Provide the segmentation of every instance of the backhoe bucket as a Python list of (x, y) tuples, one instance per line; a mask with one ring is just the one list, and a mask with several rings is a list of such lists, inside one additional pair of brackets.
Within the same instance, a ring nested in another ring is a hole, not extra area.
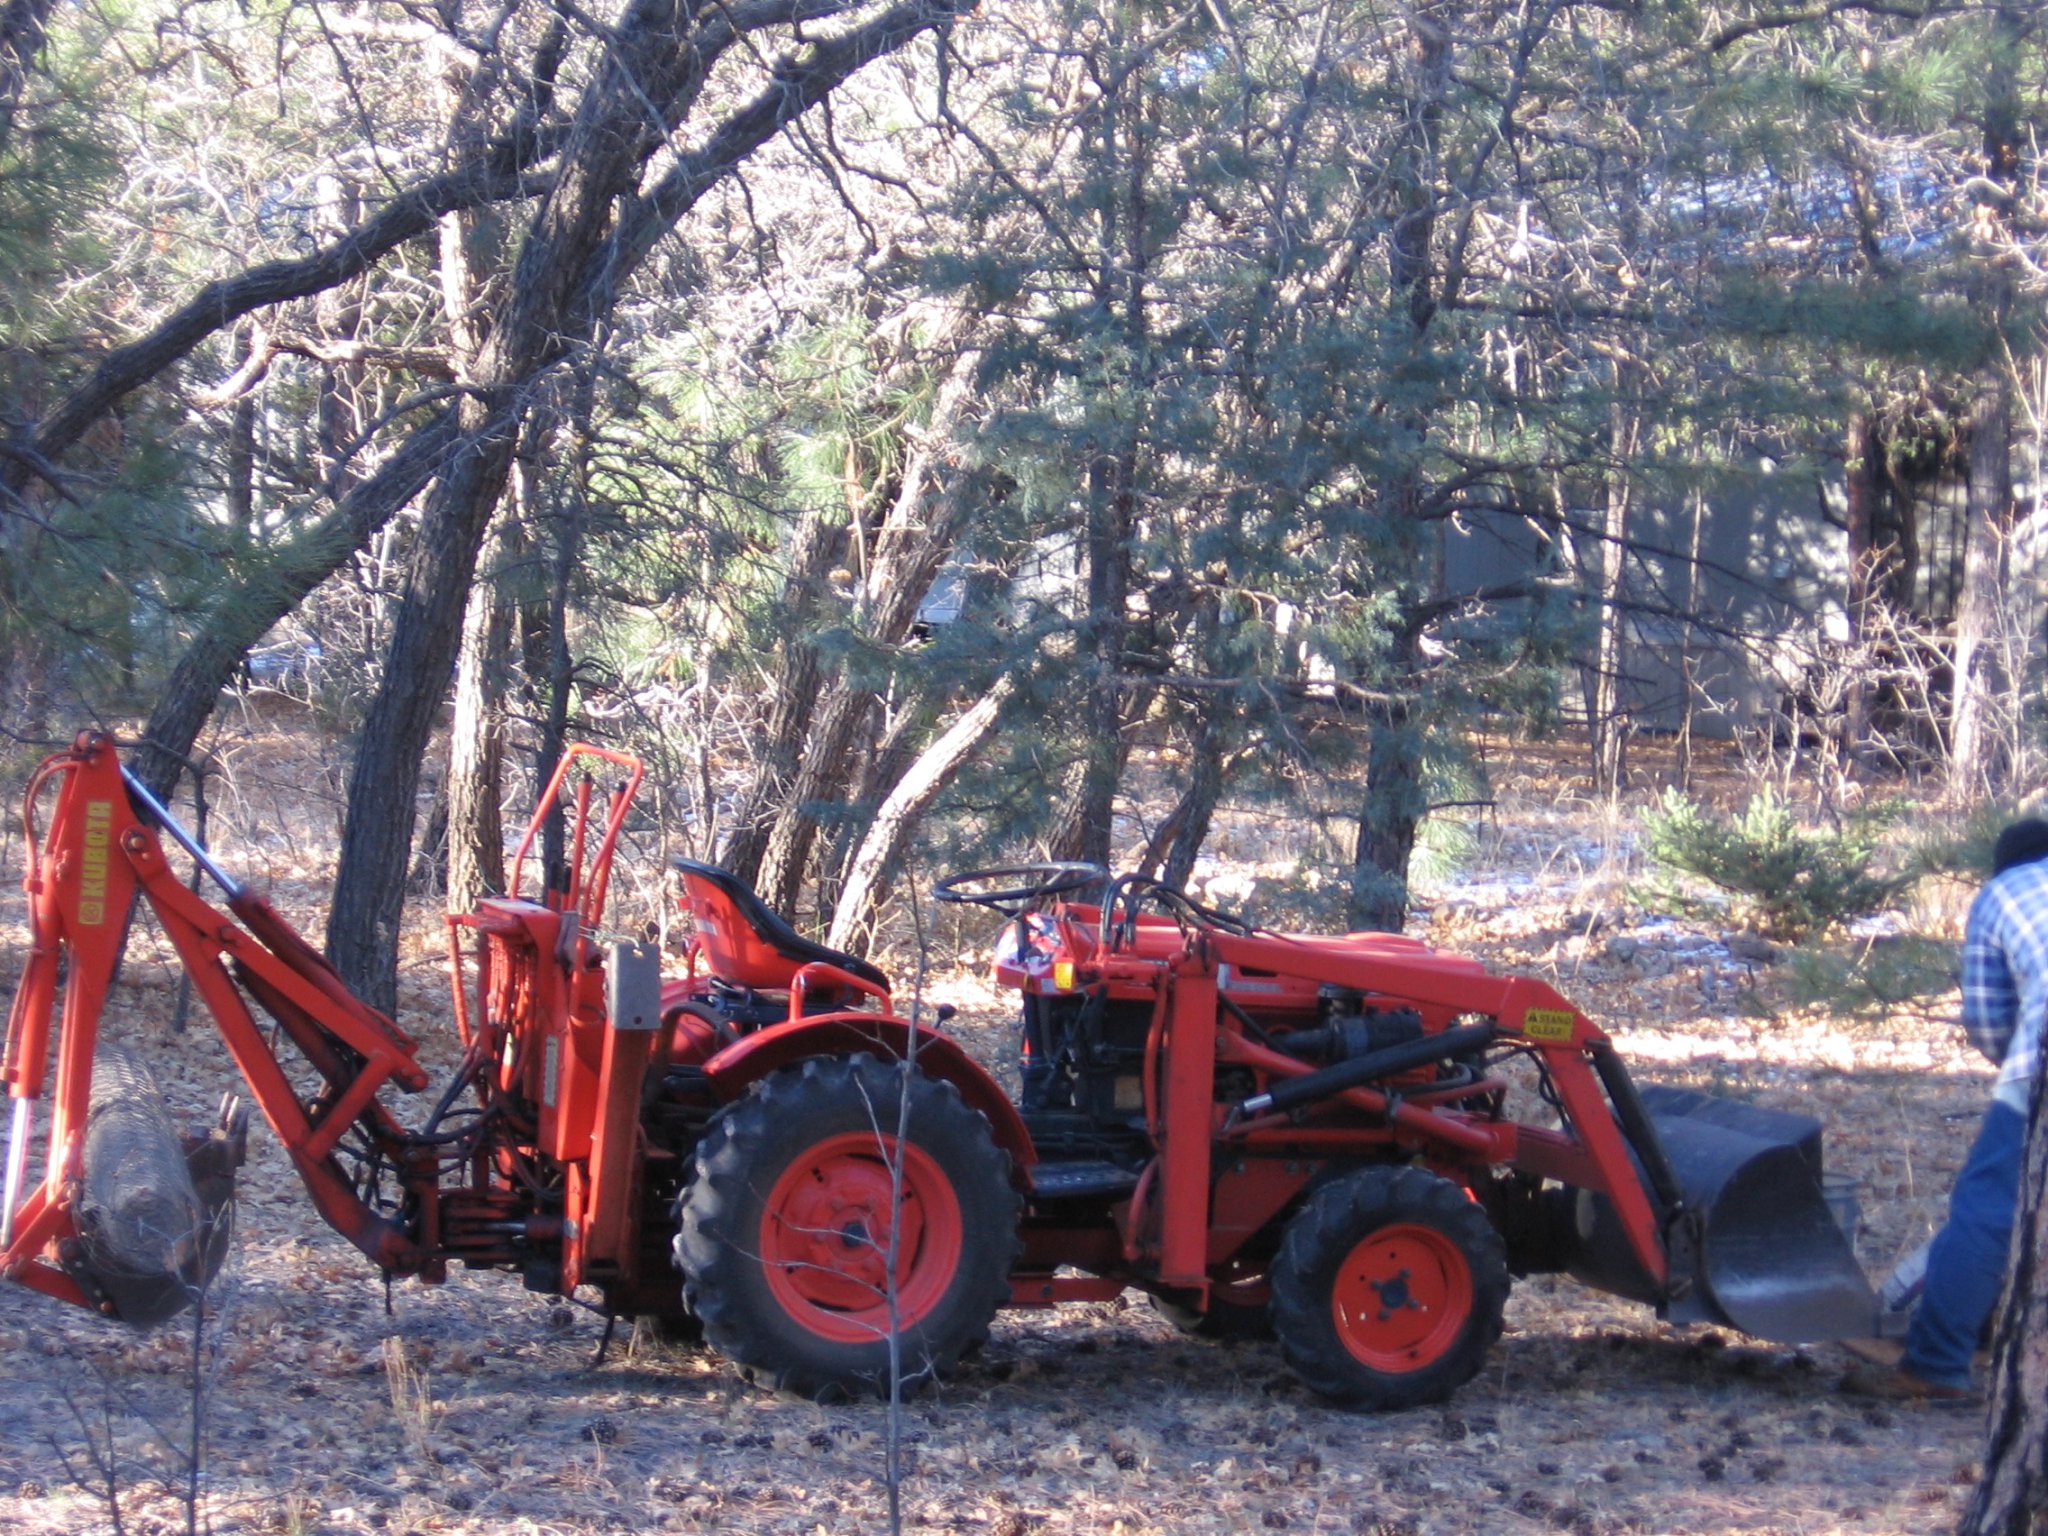
[(1852, 1248), (1853, 1209), (1837, 1213), (1823, 1177), (1820, 1122), (1808, 1117), (1776, 1111), (1679, 1088), (1646, 1086), (1639, 1094), (1688, 1205), (1698, 1218), (1690, 1294), (1672, 1297), (1667, 1314), (1674, 1321), (1718, 1321), (1758, 1338), (1791, 1343), (1869, 1336), (1875, 1329), (1877, 1301)]
[(63, 1266), (89, 1297), (122, 1321), (144, 1327), (163, 1321), (189, 1306), (212, 1280), (226, 1256), (232, 1229), (234, 1171), (243, 1159), (247, 1116), (232, 1100), (222, 1106), (221, 1126), (205, 1137), (180, 1138), (173, 1129), (149, 1072), (123, 1047), (102, 1042), (94, 1057), (90, 1107), (82, 1146), (82, 1178), (73, 1213), (79, 1236), (61, 1247)]

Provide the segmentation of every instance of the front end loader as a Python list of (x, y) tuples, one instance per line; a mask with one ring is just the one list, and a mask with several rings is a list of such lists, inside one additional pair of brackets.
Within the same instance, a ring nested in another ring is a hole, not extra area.
[(1150, 1291), (1168, 1317), (1193, 1332), (1274, 1335), (1300, 1377), (1330, 1398), (1365, 1406), (1399, 1407), (1442, 1398), (1472, 1375), (1499, 1332), (1511, 1275), (1554, 1270), (1652, 1306), (1670, 1322), (1714, 1322), (1766, 1340), (1805, 1342), (1870, 1335), (1878, 1310), (1824, 1176), (1817, 1120), (1676, 1088), (1638, 1088), (1606, 1033), (1552, 988), (1387, 933), (1315, 936), (1269, 932), (1141, 876), (1056, 864), (972, 873), (939, 882), (941, 900), (980, 902), (1006, 919), (997, 977), (1020, 993), (1020, 1107), (1036, 1153), (1015, 1290), (1047, 1297), (1082, 1290), (1066, 1266)]
[[(998, 976), (1019, 993), (1015, 1096), (936, 1022), (900, 1016), (885, 972), (805, 939), (724, 869), (685, 860), (678, 873), (694, 932), (683, 974), (664, 977), (653, 946), (603, 937), (610, 871), (640, 775), (631, 758), (585, 746), (566, 754), (511, 866), (511, 891), (448, 921), (455, 1068), (421, 1113), (402, 1118), (384, 1101), (428, 1088), (416, 1040), (360, 1000), (265, 901), (224, 871), (120, 763), (113, 741), (90, 732), (42, 766), (28, 792), (30, 944), (0, 1064), (12, 1106), (0, 1219), (0, 1276), (139, 1325), (160, 1321), (200, 1293), (225, 1252), (247, 1117), (232, 1103), (203, 1135), (173, 1132), (135, 1055), (99, 1038), (132, 909), (147, 903), (208, 1006), (254, 1100), (325, 1219), (387, 1275), (439, 1281), (451, 1264), (509, 1270), (543, 1293), (596, 1292), (614, 1314), (651, 1316), (717, 1347), (760, 1381), (820, 1398), (943, 1375), (984, 1339), (996, 1310), (1145, 1291), (1177, 1326), (1204, 1333), (1274, 1337), (1305, 1383), (1342, 1403), (1393, 1408), (1443, 1398), (1472, 1376), (1498, 1334), (1512, 1274), (1561, 1269), (1680, 1321), (1706, 1320), (1787, 1342), (1870, 1334), (1877, 1309), (1824, 1189), (1817, 1123), (1675, 1089), (1637, 1089), (1607, 1036), (1553, 990), (1395, 936), (1273, 934), (1149, 880), (1084, 865), (1035, 865), (952, 876), (937, 894), (1001, 916)], [(525, 887), (538, 829), (560, 807), (568, 856)], [(189, 853), (220, 894), (216, 907), (170, 870), (165, 840)], [(590, 767), (618, 777), (598, 802)]]

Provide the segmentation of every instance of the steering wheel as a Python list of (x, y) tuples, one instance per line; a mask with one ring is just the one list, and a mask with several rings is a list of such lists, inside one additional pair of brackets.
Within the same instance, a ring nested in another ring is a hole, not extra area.
[(1185, 930), (1196, 927), (1212, 928), (1246, 937), (1257, 931), (1254, 924), (1236, 915), (1196, 903), (1178, 889), (1148, 876), (1127, 873), (1116, 880), (1102, 902), (1099, 940), (1104, 950), (1113, 952), (1134, 943), (1140, 908), (1148, 899), (1168, 914)]
[[(934, 898), (945, 903), (982, 905), (1006, 916), (1015, 916), (1033, 901), (1070, 892), (1108, 879), (1108, 870), (1090, 862), (1044, 862), (963, 872), (938, 880), (933, 889)], [(993, 889), (973, 888), (993, 884)]]

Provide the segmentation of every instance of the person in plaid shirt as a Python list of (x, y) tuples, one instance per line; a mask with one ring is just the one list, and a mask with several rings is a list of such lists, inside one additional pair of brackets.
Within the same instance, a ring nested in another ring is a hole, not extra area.
[(1904, 1351), (1896, 1367), (1844, 1383), (1872, 1395), (1963, 1401), (1974, 1397), (1970, 1368), (1979, 1337), (2000, 1296), (2007, 1268), (2031, 1099), (2048, 1008), (2048, 821), (2027, 817), (2005, 828), (1994, 847), (1994, 872), (1972, 905), (1966, 928), (1962, 977), (1963, 1024), (1973, 1044), (1999, 1067), (1991, 1104), (1952, 1192), (1947, 1220), (1928, 1250), (1925, 1288), (1906, 1335)]

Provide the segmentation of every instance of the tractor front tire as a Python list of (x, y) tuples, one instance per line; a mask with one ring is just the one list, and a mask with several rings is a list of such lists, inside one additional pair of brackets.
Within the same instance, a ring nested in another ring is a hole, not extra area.
[(1375, 1410), (1394, 1410), (1443, 1401), (1476, 1374), (1500, 1333), (1510, 1283), (1503, 1242), (1480, 1207), (1451, 1181), (1417, 1168), (1368, 1168), (1329, 1182), (1313, 1193), (1289, 1225), (1271, 1270), (1273, 1324), (1290, 1365), (1307, 1386), (1341, 1404)]
[[(697, 1150), (694, 1176), (683, 1195), (675, 1254), (690, 1311), (702, 1322), (705, 1339), (759, 1382), (817, 1400), (889, 1391), (892, 1305), (900, 1344), (896, 1366), (911, 1389), (946, 1374), (986, 1337), (994, 1312), (1008, 1298), (1021, 1201), (985, 1118), (964, 1103), (952, 1085), (876, 1057), (815, 1058), (771, 1075), (718, 1115)], [(899, 1145), (896, 1133), (904, 1094), (908, 1095), (907, 1135)], [(892, 1222), (893, 1182), (900, 1167), (901, 1204)]]

